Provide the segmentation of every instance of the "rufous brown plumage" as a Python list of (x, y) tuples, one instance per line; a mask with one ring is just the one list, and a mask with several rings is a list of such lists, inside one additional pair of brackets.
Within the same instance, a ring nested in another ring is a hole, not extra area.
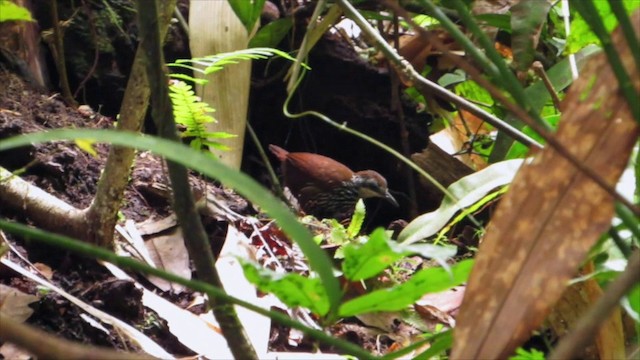
[(319, 154), (300, 152), (290, 152), (276, 145), (269, 145), (269, 150), (280, 160), (284, 183), (296, 198), (303, 211), (318, 218), (335, 218), (339, 220), (347, 219), (352, 215), (358, 198), (364, 198), (379, 197), (387, 200), (397, 207), (397, 202), (388, 190), (386, 179), (378, 173), (372, 170), (367, 170), (355, 172), (340, 162)]

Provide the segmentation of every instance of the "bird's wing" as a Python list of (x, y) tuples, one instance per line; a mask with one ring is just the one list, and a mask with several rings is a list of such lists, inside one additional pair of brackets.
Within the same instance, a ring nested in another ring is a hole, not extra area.
[(314, 185), (322, 189), (330, 189), (345, 181), (349, 181), (353, 177), (353, 172), (346, 166), (330, 158), (321, 155), (308, 153), (289, 153), (284, 164), (284, 175), (287, 183), (294, 192), (310, 185)]

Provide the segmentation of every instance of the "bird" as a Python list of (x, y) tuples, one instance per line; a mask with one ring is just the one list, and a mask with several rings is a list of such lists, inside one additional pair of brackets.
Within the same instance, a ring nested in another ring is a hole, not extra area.
[(319, 219), (332, 218), (342, 221), (347, 220), (351, 217), (358, 199), (375, 198), (382, 198), (397, 207), (397, 201), (389, 192), (386, 179), (376, 171), (366, 170), (355, 172), (345, 165), (333, 159), (319, 154), (303, 152), (290, 152), (276, 145), (271, 144), (268, 148), (281, 163), (281, 171), (283, 176), (284, 184), (297, 200), (300, 207), (306, 214), (314, 216)]

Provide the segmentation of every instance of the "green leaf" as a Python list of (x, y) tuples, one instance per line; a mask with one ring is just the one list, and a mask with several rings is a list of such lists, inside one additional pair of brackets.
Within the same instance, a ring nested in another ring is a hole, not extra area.
[(399, 234), (398, 241), (405, 243), (412, 243), (431, 236), (440, 230), (456, 212), (473, 204), (480, 200), (488, 193), (497, 187), (509, 184), (524, 161), (520, 159), (515, 159), (493, 164), (482, 170), (467, 176), (453, 183), (447, 189), (459, 201), (454, 201), (449, 198), (445, 198), (438, 209), (432, 212), (421, 215), (415, 219)]
[[(512, 146), (506, 156), (507, 159), (524, 158), (528, 154), (529, 150), (526, 146), (518, 142), (514, 142)], [(525, 126), (520, 130), (524, 133), (528, 135), (540, 143), (544, 143), (544, 139), (528, 126)], [(543, 117), (543, 121), (544, 120), (553, 127), (556, 128), (561, 116), (560, 114), (556, 114), (552, 115)]]
[(339, 309), (339, 316), (346, 317), (364, 313), (382, 311), (396, 311), (401, 310), (419, 300), (424, 294), (431, 293), (440, 292), (461, 284), (466, 281), (473, 265), (473, 260), (465, 260), (452, 266), (450, 272), (443, 268), (431, 268), (422, 270), (416, 273), (411, 279), (404, 283), (388, 289), (377, 290), (371, 293), (356, 298), (346, 302)]
[[(180, 59), (168, 66), (187, 68), (195, 72), (199, 72), (205, 74), (210, 74), (222, 70), (227, 65), (236, 64), (242, 61), (264, 59), (276, 55), (294, 62), (297, 60), (283, 51), (271, 48), (255, 48), (245, 49), (203, 57), (190, 59)], [(310, 69), (309, 66), (303, 63), (302, 66), (306, 69)], [(199, 67), (189, 65), (186, 64), (195, 64)]]
[(508, 359), (511, 360), (545, 360), (545, 356), (544, 353), (534, 348), (530, 349), (531, 350), (526, 350), (522, 348), (518, 348), (515, 353), (516, 354)]
[(488, 13), (484, 14), (481, 14), (473, 16), (478, 20), (479, 24), (486, 26), (490, 26), (494, 27), (510, 32), (511, 30), (511, 16), (508, 14), (493, 14)]
[(326, 315), (329, 310), (329, 302), (321, 282), (318, 278), (309, 278), (295, 273), (279, 274), (271, 270), (265, 269), (258, 265), (239, 259), (242, 264), (245, 277), (261, 291), (274, 294), (284, 303), (290, 307), (304, 307), (316, 314), (322, 316)]
[(425, 258), (433, 259), (441, 266), (446, 269), (450, 269), (446, 261), (456, 255), (457, 251), (457, 246), (453, 245), (439, 245), (424, 243), (417, 243), (413, 244), (407, 243), (398, 243), (390, 240), (390, 246), (395, 252), (402, 253), (409, 255), (417, 254)]
[(447, 73), (438, 79), (438, 84), (444, 87), (461, 83), (467, 80), (467, 77), (465, 72), (461, 69), (456, 69), (455, 71), (451, 73)]
[(318, 274), (324, 287), (332, 309), (332, 315), (337, 308), (342, 295), (338, 281), (334, 276), (332, 263), (327, 255), (314, 241), (308, 230), (298, 222), (296, 218), (286, 206), (266, 189), (249, 176), (227, 166), (211, 156), (192, 149), (185, 145), (156, 137), (150, 136), (144, 136), (124, 131), (105, 130), (69, 129), (59, 129), (45, 132), (22, 135), (0, 141), (0, 151), (22, 146), (30, 145), (47, 141), (71, 140), (77, 138), (109, 143), (113, 145), (129, 146), (139, 150), (148, 150), (169, 160), (177, 162), (219, 181), (224, 185), (232, 188), (265, 211), (274, 218), (285, 233), (298, 244), (309, 261), (311, 269)]
[(417, 355), (414, 360), (420, 360), (424, 359), (426, 360), (433, 359), (447, 350), (451, 349), (453, 342), (453, 330), (449, 329), (445, 331), (436, 335), (435, 336), (434, 340), (426, 351)]
[(360, 198), (356, 204), (354, 213), (347, 229), (346, 228), (346, 233), (347, 237), (352, 239), (356, 237), (359, 233), (361, 229), (365, 219), (366, 211), (364, 203)]
[(249, 46), (250, 48), (263, 47), (276, 47), (282, 40), (292, 27), (293, 23), (291, 18), (283, 18), (272, 22), (262, 27), (250, 41)]
[(390, 239), (386, 231), (382, 228), (378, 228), (371, 233), (367, 241), (363, 244), (349, 243), (343, 247), (344, 260), (342, 266), (343, 273), (346, 278), (355, 281), (371, 278), (377, 275), (394, 263), (402, 258), (410, 255), (417, 254), (423, 257), (436, 260), (441, 265), (448, 270), (449, 266), (446, 261), (455, 255), (457, 251), (456, 246), (450, 245), (445, 246), (430, 244), (400, 244)]
[[(228, 0), (231, 7), (235, 13), (247, 30), (248, 33), (251, 34), (256, 23), (259, 18), (263, 8), (265, 0)], [(215, 21), (214, 17), (211, 21)]]
[(534, 60), (535, 49), (537, 45), (541, 29), (546, 20), (551, 4), (546, 0), (540, 1), (521, 1), (511, 7), (511, 21), (512, 35), (511, 40), (513, 52), (515, 69), (522, 71), (529, 69)]
[(386, 268), (404, 256), (405, 254), (401, 252), (399, 253), (392, 250), (388, 243), (390, 240), (383, 228), (378, 228), (371, 233), (368, 240), (363, 245), (351, 243), (345, 245), (343, 250), (344, 254), (344, 260), (342, 265), (342, 269), (345, 277), (353, 281), (356, 281), (370, 278), (380, 273)]
[(486, 89), (478, 85), (475, 81), (471, 80), (467, 80), (463, 82), (458, 84), (455, 89), (458, 94), (463, 97), (470, 100), (484, 104), (486, 106), (491, 106), (495, 103), (492, 97)]
[[(588, 45), (593, 44), (600, 45), (599, 39), (592, 31), (581, 15), (576, 11), (571, 14), (573, 19), (571, 22), (571, 32), (567, 40), (567, 45), (565, 49), (565, 54), (571, 54), (575, 53)], [(611, 33), (616, 26), (618, 22), (607, 1), (593, 1), (593, 3), (597, 10), (599, 16), (601, 17), (608, 32)], [(628, 14), (640, 7), (640, 1), (636, 0), (622, 0), (623, 4)], [(583, 1), (590, 1), (592, 0), (580, 0)]]
[(15, 20), (20, 21), (34, 21), (28, 9), (24, 7), (15, 4), (10, 1), (6, 0), (0, 0), (0, 23), (2, 22)]
[[(561, 91), (573, 82), (568, 58), (564, 59), (548, 70), (547, 74), (553, 86), (556, 91)], [(541, 112), (544, 106), (550, 99), (550, 94), (540, 79), (525, 89), (525, 95), (529, 100), (532, 111)], [(490, 156), (489, 161), (493, 163), (506, 159), (506, 155), (514, 142), (513, 139), (499, 131), (494, 147)], [(599, 52), (599, 49), (595, 46), (588, 46), (579, 52), (576, 56), (576, 60), (579, 70), (591, 56)], [(509, 114), (505, 120), (509, 124), (520, 130), (525, 125), (514, 116)]]
[(94, 144), (92, 141), (84, 139), (75, 139), (75, 144), (81, 149), (92, 156), (92, 157), (97, 158), (98, 156), (97, 152), (93, 146)]

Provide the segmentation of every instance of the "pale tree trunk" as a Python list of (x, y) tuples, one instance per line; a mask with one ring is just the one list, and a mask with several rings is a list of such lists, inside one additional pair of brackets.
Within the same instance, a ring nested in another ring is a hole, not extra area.
[[(197, 93), (202, 99), (216, 110), (213, 115), (219, 122), (208, 124), (209, 131), (224, 131), (238, 136), (233, 138), (220, 140), (221, 143), (230, 147), (231, 151), (210, 150), (226, 164), (236, 169), (240, 168), (245, 131), (250, 83), (251, 63), (246, 60), (204, 77), (210, 82), (206, 85), (197, 87)], [(248, 47), (249, 35), (245, 28), (233, 11), (227, 1), (192, 1), (190, 5), (189, 17), (190, 35), (190, 47), (193, 58), (244, 49)], [(202, 73), (196, 76), (203, 77)]]

